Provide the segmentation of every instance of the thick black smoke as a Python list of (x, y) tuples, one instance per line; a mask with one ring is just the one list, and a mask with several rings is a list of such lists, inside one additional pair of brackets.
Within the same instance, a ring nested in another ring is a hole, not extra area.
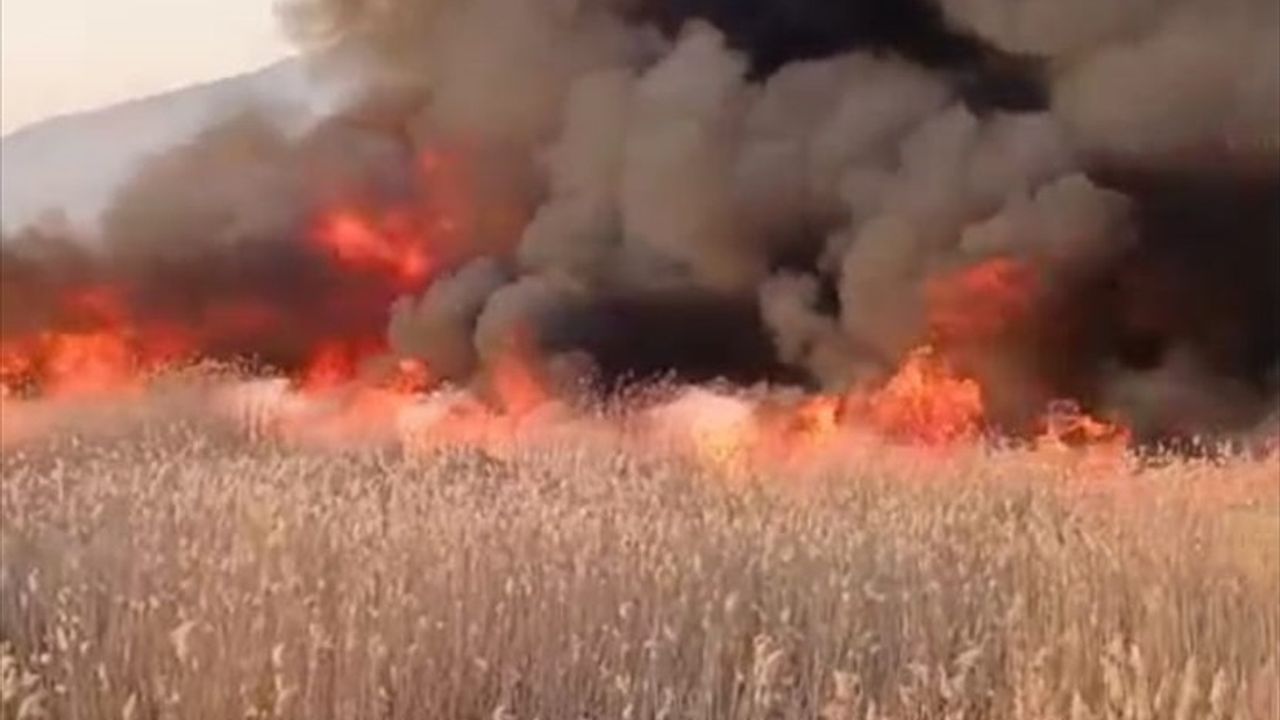
[(952, 75), (966, 100), (978, 108), (1041, 109), (1048, 103), (1043, 64), (1032, 57), (1002, 52), (971, 34), (949, 27), (939, 5), (923, 0), (665, 0), (649, 0), (637, 14), (658, 24), (667, 33), (674, 36), (689, 19), (706, 19), (725, 33), (730, 45), (748, 55), (752, 78), (763, 79), (790, 63), (831, 57), (856, 50), (896, 56)]
[[(771, 380), (835, 389), (884, 376), (914, 346), (933, 340), (927, 290), (935, 279), (1002, 258), (1032, 269), (1037, 279), (1030, 318), (999, 336), (953, 349), (966, 369), (980, 376), (1000, 417), (1015, 427), (1049, 400), (1063, 395), (1119, 414), (1154, 435), (1244, 426), (1270, 410), (1280, 389), (1280, 198), (1280, 61), (1279, 14), (1270, 0), (1084, 0), (1070, 5), (1053, 0), (585, 0), (533, 4), (492, 0), (294, 0), (281, 6), (288, 24), (316, 59), (363, 72), (373, 97), (297, 139), (248, 119), (219, 128), (149, 165), (106, 215), (104, 255), (90, 264), (127, 279), (143, 306), (203, 323), (206, 308), (234, 295), (284, 309), (283, 337), (384, 330), (395, 351), (425, 359), (439, 374), (462, 381), (484, 371), (516, 335), (533, 337), (547, 354), (583, 358), (606, 383), (671, 373), (689, 379)], [(418, 212), (437, 195), (469, 197), (454, 222), (462, 239), (436, 252), (438, 274), (427, 288), (397, 288), (340, 272), (306, 240), (317, 214), (336, 205)], [(16, 257), (6, 257), (5, 293), (34, 276), (85, 273), (63, 257), (38, 272)], [(442, 183), (421, 173), (423, 157), (455, 157), (466, 181)]]
[[(68, 227), (36, 226), (5, 239), (2, 249), (0, 332), (7, 340), (47, 328), (91, 332), (110, 322), (136, 327), (173, 326), (200, 334), (192, 340), (203, 354), (216, 358), (249, 360), (288, 370), (302, 365), (321, 342), (333, 339), (379, 339), (397, 290), (375, 274), (350, 271), (311, 241), (317, 220), (335, 203), (369, 208), (411, 202), (416, 191), (410, 166), (412, 155), (391, 135), (366, 129), (377, 113), (354, 110), (319, 125), (301, 138), (288, 137), (265, 116), (250, 111), (211, 128), (188, 143), (148, 160), (119, 192), (103, 216), (101, 237), (83, 239)], [(86, 312), (75, 300), (87, 290), (107, 291), (119, 307)]]

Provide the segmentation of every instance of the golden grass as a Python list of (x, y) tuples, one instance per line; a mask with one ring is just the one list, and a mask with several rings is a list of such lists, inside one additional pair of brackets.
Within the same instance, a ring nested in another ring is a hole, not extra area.
[(1131, 719), (1275, 718), (1280, 640), (1280, 516), (1275, 459), (1171, 464), (1138, 472), (1121, 465), (1101, 469), (1038, 453), (970, 451), (939, 457), (891, 449), (868, 450), (804, 473), (757, 468), (731, 482), (672, 453), (656, 455), (602, 440), (533, 439), (500, 456), (457, 447), (409, 459), (390, 451), (324, 453), (242, 441), (199, 423), (147, 422), (122, 437), (94, 440), (69, 434), (4, 453), (0, 585), (0, 714), (5, 718), (565, 718), (901, 718)]

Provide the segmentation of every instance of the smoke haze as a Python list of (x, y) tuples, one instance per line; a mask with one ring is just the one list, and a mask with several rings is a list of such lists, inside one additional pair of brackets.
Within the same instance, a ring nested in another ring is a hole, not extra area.
[[(1280, 14), (1271, 0), (1079, 2), (980, 0), (825, 2), (402, 0), (291, 0), (280, 9), (298, 40), (323, 63), (357, 67), (369, 81), (368, 95), (299, 139), (287, 138), (247, 114), (153, 161), (115, 198), (98, 252), (67, 250), (50, 238), (5, 243), (5, 330), (53, 321), (38, 310), (52, 288), (89, 278), (128, 286), (138, 311), (210, 326), (210, 312), (227, 298), (269, 309), (275, 319), (252, 332), (220, 333), (215, 350), (290, 362), (300, 347), (328, 333), (380, 338), (398, 355), (423, 359), (441, 377), (464, 382), (499, 361), (516, 337), (527, 338), (552, 360), (562, 355), (606, 382), (671, 373), (691, 379), (773, 380), (834, 389), (878, 381), (921, 343), (938, 344), (983, 383), (999, 421), (1015, 427), (1044, 402), (1063, 396), (1124, 416), (1146, 435), (1246, 426), (1274, 406), (1280, 374), (1280, 227), (1275, 192), (1280, 189)], [(430, 247), (431, 271), (391, 281), (374, 273), (343, 274), (309, 239), (335, 206), (378, 218), (388, 236), (410, 233)], [(1026, 308), (1006, 318), (965, 294), (972, 272), (1025, 295)]]

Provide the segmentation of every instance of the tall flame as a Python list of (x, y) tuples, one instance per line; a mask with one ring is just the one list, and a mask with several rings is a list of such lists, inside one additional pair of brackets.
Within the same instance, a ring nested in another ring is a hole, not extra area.
[(980, 429), (985, 414), (980, 385), (973, 380), (959, 377), (945, 360), (932, 347), (924, 346), (911, 352), (894, 376), (881, 388), (869, 394), (851, 396), (848, 401), (855, 414), (878, 432), (892, 439), (937, 445), (972, 438)]

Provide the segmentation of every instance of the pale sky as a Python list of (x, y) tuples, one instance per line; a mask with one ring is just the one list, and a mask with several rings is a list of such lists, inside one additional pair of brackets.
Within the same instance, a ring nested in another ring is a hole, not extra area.
[(7, 132), (37, 120), (69, 112), (85, 110), (256, 69), (288, 54), (292, 50), (280, 31), (273, 12), (274, 0), (0, 0), (0, 131)]

